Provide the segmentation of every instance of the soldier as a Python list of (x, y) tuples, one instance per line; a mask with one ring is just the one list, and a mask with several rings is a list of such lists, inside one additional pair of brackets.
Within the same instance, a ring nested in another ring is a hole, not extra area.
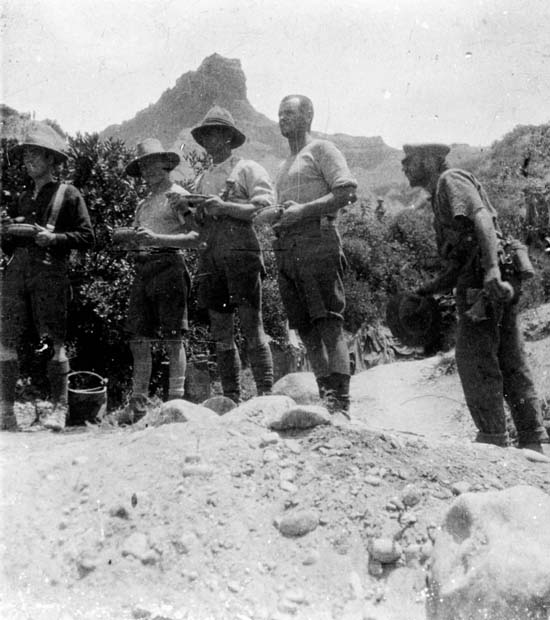
[(165, 151), (159, 140), (150, 138), (137, 145), (137, 156), (126, 168), (126, 173), (134, 177), (142, 177), (151, 192), (139, 203), (134, 217), (135, 241), (139, 248), (135, 253), (135, 266), (136, 274), (131, 289), (126, 327), (131, 337), (130, 346), (134, 360), (132, 386), (132, 395), (127, 411), (129, 419), (121, 420), (132, 422), (145, 413), (144, 405), (147, 399), (152, 366), (151, 342), (161, 337), (167, 350), (169, 364), (169, 399), (183, 398), (186, 366), (186, 355), (182, 332), (188, 328), (187, 307), (190, 284), (190, 278), (181, 249), (194, 246), (198, 235), (192, 228), (193, 223), (188, 206), (177, 199), (189, 193), (183, 188), (171, 181), (170, 172), (181, 162), (178, 153)]
[(311, 138), (310, 134), (313, 112), (312, 102), (303, 95), (289, 95), (282, 100), (279, 110), (279, 124), (281, 133), (288, 141), (291, 155), (281, 164), (276, 181), (277, 200), (284, 210), (274, 225), (277, 237), (274, 247), (278, 263), (280, 292), (288, 316), (290, 328), (297, 330), (304, 344), (318, 384), (320, 396), (326, 399), (332, 413), (340, 412), (349, 418), (349, 405), (350, 361), (343, 329), (345, 300), (342, 276), (345, 264), (340, 237), (336, 227), (337, 212), (343, 207), (355, 201), (357, 183), (351, 174), (342, 153), (329, 141)]
[(234, 337), (234, 311), (238, 309), (241, 328), (246, 341), (248, 356), (255, 381), (258, 395), (270, 394), (273, 382), (273, 365), (271, 351), (263, 326), (261, 310), (262, 302), (261, 282), (264, 270), (259, 242), (252, 225), (253, 218), (259, 210), (274, 203), (273, 187), (265, 169), (254, 161), (242, 159), (231, 152), (245, 142), (246, 136), (236, 127), (230, 112), (216, 105), (206, 115), (201, 124), (192, 130), (193, 137), (212, 157), (212, 166), (199, 175), (195, 183), (196, 191), (209, 197), (200, 208), (201, 237), (206, 248), (202, 251), (197, 273), (199, 306), (208, 310), (212, 335), (216, 344), (216, 358), (224, 395), (239, 403), (241, 398), (240, 377), (240, 360)]
[(404, 145), (405, 157), (402, 161), (403, 171), (412, 187), (422, 187), (431, 195), (437, 244), (440, 256), (447, 262), (447, 268), (439, 277), (421, 286), (417, 292), (424, 295), (448, 291), (456, 286), (456, 301), (459, 318), (456, 348), (457, 367), (468, 407), (478, 431), (477, 441), (503, 446), (508, 444), (504, 405), (504, 398), (509, 405), (518, 435), (518, 446), (542, 452), (541, 442), (547, 437), (542, 422), (540, 405), (526, 360), (517, 319), (517, 304), (520, 293), (519, 279), (514, 280), (514, 287), (502, 278), (499, 256), (502, 249), (502, 238), (495, 210), (477, 179), (467, 171), (449, 168), (445, 162), (450, 147), (439, 144)]
[(3, 222), (2, 249), (11, 256), (3, 277), (2, 306), (2, 335), (0, 364), (2, 393), (0, 399), (2, 430), (17, 430), (17, 423), (13, 412), (16, 382), (18, 378), (17, 346), (27, 328), (32, 327), (40, 338), (51, 342), (52, 356), (47, 365), (47, 376), (49, 380), (52, 406), (38, 421), (44, 427), (58, 432), (65, 427), (68, 401), (68, 383), (69, 363), (65, 348), (66, 325), (69, 296), (68, 257), (71, 249), (84, 249), (93, 245), (94, 235), (84, 200), (76, 187), (55, 181), (56, 166), (67, 160), (64, 141), (48, 124), (36, 123), (30, 126), (24, 140), (12, 150), (21, 155), (28, 174), (32, 181), (32, 187), (22, 193), (17, 204), (13, 205)]

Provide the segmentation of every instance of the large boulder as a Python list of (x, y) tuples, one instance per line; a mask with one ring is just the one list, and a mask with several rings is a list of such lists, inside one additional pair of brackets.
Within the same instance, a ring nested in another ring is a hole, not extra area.
[(298, 372), (288, 374), (283, 377), (273, 385), (272, 393), (276, 395), (285, 395), (290, 397), (298, 404), (319, 404), (319, 393), (317, 384), (314, 374), (310, 372)]
[(550, 607), (550, 496), (535, 487), (517, 486), (501, 491), (462, 494), (453, 504), (447, 513), (434, 545), (427, 603), (428, 620), (547, 620)]
[(220, 419), (223, 423), (235, 424), (245, 421), (251, 421), (261, 426), (268, 426), (270, 420), (277, 418), (296, 406), (296, 404), (293, 399), (287, 396), (277, 395), (269, 395), (267, 396), (254, 397), (223, 415)]

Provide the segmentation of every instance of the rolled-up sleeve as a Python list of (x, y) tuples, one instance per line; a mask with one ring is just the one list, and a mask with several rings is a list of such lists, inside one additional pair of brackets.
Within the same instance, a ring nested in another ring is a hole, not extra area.
[(332, 143), (324, 140), (317, 142), (316, 147), (315, 158), (323, 176), (331, 190), (342, 187), (357, 187), (357, 182), (349, 169), (348, 165), (344, 156), (338, 148)]
[(259, 164), (253, 161), (248, 160), (243, 162), (238, 171), (238, 176), (239, 182), (246, 190), (247, 196), (251, 203), (259, 207), (263, 207), (275, 204), (275, 194), (273, 184), (267, 171)]

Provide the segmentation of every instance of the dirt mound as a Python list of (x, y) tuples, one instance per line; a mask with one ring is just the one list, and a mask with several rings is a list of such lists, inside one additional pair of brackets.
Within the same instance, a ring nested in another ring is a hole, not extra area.
[[(378, 367), (352, 378), (352, 425), (324, 426), (293, 433), (273, 433), (256, 418), (236, 408), (228, 418), (195, 416), (187, 422), (142, 429), (83, 429), (65, 433), (3, 433), (1, 439), (2, 495), (0, 545), (4, 587), (0, 600), (0, 616), (12, 619), (54, 620), (155, 618), (159, 620), (243, 620), (326, 619), (423, 620), (424, 612), (425, 562), (430, 552), (431, 536), (456, 494), (530, 484), (550, 493), (550, 462), (530, 462), (525, 451), (472, 444), (473, 430), (450, 357)], [(549, 341), (532, 342), (531, 356), (547, 355)], [(375, 557), (387, 558), (396, 547), (399, 560), (389, 565)], [(548, 369), (543, 363), (537, 370), (538, 382)]]

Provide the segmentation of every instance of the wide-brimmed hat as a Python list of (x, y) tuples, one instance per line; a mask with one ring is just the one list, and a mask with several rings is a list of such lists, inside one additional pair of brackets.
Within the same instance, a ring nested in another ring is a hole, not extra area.
[(236, 126), (233, 118), (229, 111), (219, 106), (213, 106), (208, 112), (199, 126), (195, 127), (191, 131), (192, 136), (199, 145), (204, 146), (203, 141), (203, 137), (205, 132), (214, 127), (223, 127), (231, 130), (231, 140), (230, 145), (232, 149), (237, 148), (245, 142), (246, 137)]
[(166, 151), (159, 140), (154, 138), (148, 138), (137, 144), (136, 150), (137, 156), (126, 166), (125, 171), (128, 175), (136, 177), (142, 175), (139, 164), (146, 159), (155, 157), (162, 159), (166, 162), (166, 166), (167, 170), (172, 170), (181, 163), (180, 156), (176, 152), (170, 151)]
[(48, 124), (41, 122), (33, 122), (26, 128), (24, 138), (11, 150), (14, 155), (21, 155), (25, 147), (39, 147), (44, 149), (53, 155), (56, 164), (62, 163), (68, 159), (66, 152), (67, 145), (64, 139)]
[(401, 293), (389, 298), (386, 310), (386, 322), (393, 335), (406, 345), (411, 346), (426, 346), (435, 340), (439, 334), (441, 326), (441, 314), (438, 303), (432, 296), (422, 296), (411, 293)]
[(446, 158), (450, 151), (450, 147), (448, 145), (440, 143), (421, 143), (419, 144), (406, 144), (402, 147), (406, 157), (416, 154), (424, 156), (432, 156), (444, 159)]

